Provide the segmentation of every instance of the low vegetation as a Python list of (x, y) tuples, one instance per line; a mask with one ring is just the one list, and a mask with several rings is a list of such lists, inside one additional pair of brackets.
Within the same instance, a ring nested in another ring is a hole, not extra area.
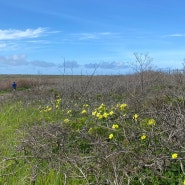
[[(178, 71), (174, 71), (169, 73), (147, 70), (140, 73), (130, 75), (110, 76), (2, 76), (0, 79), (1, 83), (0, 114), (0, 124), (1, 128), (0, 137), (0, 184), (25, 185), (57, 185), (61, 184), (68, 185), (118, 185), (129, 184), (133, 185), (144, 184), (169, 185), (181, 185), (185, 184), (185, 96), (184, 92), (185, 84), (185, 74)], [(18, 88), (16, 92), (11, 92), (11, 82), (16, 80)]]

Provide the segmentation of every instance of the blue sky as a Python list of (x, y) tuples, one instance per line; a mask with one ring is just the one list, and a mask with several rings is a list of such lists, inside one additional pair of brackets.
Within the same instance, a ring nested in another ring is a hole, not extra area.
[(185, 0), (85, 0), (33, 0), (29, 1), (21, 0), (0, 0), (0, 74), (91, 74), (94, 72), (97, 74), (120, 74), (127, 73), (131, 71), (130, 63), (136, 62), (133, 53), (148, 54), (152, 59), (151, 66), (155, 69), (183, 68), (182, 64), (185, 57), (185, 13), (184, 9), (185, 5)]

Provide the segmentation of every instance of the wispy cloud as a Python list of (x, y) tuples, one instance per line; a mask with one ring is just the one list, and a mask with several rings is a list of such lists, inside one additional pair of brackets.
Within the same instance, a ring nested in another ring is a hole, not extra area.
[(8, 56), (0, 56), (0, 65), (16, 66), (18, 67), (19, 66), (23, 66), (30, 65), (40, 67), (55, 67), (56, 65), (55, 63), (38, 60), (34, 61), (28, 61), (26, 55), (24, 54), (20, 55), (16, 55)]
[(48, 40), (38, 40), (32, 39), (34, 40), (26, 40), (25, 43), (29, 43), (40, 44), (47, 44), (52, 43)]
[(51, 62), (41, 61), (37, 60), (35, 61), (28, 62), (28, 64), (39, 67), (42, 67), (46, 68), (50, 67), (54, 67), (57, 65)]
[(57, 67), (60, 69), (72, 69), (81, 67), (84, 68), (82, 67), (89, 69), (98, 69), (96, 68), (103, 69), (113, 69), (111, 70), (124, 69), (128, 68), (130, 67), (123, 62), (118, 62), (114, 61), (112, 62), (106, 62), (102, 61), (104, 62), (94, 63), (88, 63), (81, 65), (76, 61), (66, 61)]
[(31, 29), (21, 30), (14, 29), (0, 30), (0, 40), (11, 40), (24, 39), (33, 38), (37, 38), (41, 36), (46, 33), (47, 29), (48, 28), (39, 28), (35, 29)]
[(3, 64), (13, 66), (27, 65), (28, 64), (26, 60), (26, 55), (13, 55), (11, 56), (0, 56), (0, 64)]
[(67, 68), (71, 68), (70, 69), (74, 68), (78, 68), (80, 66), (77, 61), (66, 61), (64, 62), (57, 67), (60, 68), (65, 68), (63, 69)]
[(96, 68), (107, 69), (111, 69), (116, 70), (114, 69), (119, 69), (124, 68), (122, 69), (127, 68), (128, 68), (130, 67), (123, 62), (118, 62), (112, 61), (114, 62), (108, 62), (94, 63), (85, 64), (85, 67), (88, 68)]
[(115, 36), (119, 35), (117, 34), (119, 33), (105, 32), (90, 32), (86, 33), (81, 33), (73, 34), (73, 36), (79, 40), (92, 40), (105, 38)]
[(175, 34), (164, 35), (166, 36), (164, 37), (185, 37), (185, 34), (181, 34), (177, 33)]

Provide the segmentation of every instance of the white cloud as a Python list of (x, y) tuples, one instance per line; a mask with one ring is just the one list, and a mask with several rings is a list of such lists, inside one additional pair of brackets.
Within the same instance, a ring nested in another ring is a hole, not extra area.
[(35, 29), (31, 29), (21, 30), (14, 29), (0, 30), (0, 40), (14, 40), (21, 39), (32, 38), (36, 38), (42, 35), (46, 32), (47, 29), (45, 28), (39, 28)]
[(34, 66), (43, 67), (52, 67), (57, 66), (55, 64), (51, 62), (42, 61), (36, 60), (38, 61), (32, 61), (28, 63), (32, 65)]
[(117, 34), (119, 33), (104, 32), (90, 32), (88, 33), (81, 33), (73, 34), (73, 36), (74, 36), (79, 40), (92, 40), (105, 38), (115, 36), (119, 35)]
[(77, 61), (65, 61), (65, 62), (58, 66), (58, 68), (65, 68), (63, 69), (67, 68), (71, 68), (70, 69), (74, 68), (78, 68), (80, 66)]
[(84, 33), (77, 35), (79, 36), (79, 40), (85, 40), (94, 39), (98, 39), (98, 34), (92, 33)]
[(0, 64), (2, 64), (14, 66), (27, 65), (26, 56), (24, 55), (15, 55), (11, 56), (0, 56)]
[(52, 67), (56, 66), (56, 64), (51, 62), (42, 61), (36, 60), (38, 61), (28, 61), (26, 55), (24, 54), (20, 55), (16, 55), (8, 56), (0, 56), (0, 65), (17, 66), (17, 67), (19, 66), (23, 66), (30, 65), (40, 67)]
[(120, 69), (122, 68), (123, 69), (128, 68), (130, 67), (123, 62), (118, 62), (112, 61), (114, 62), (102, 62), (98, 64), (99, 63), (93, 63), (85, 64), (85, 67), (88, 68), (94, 68), (109, 69), (117, 69), (115, 70)]
[(181, 34), (177, 33), (175, 34), (165, 35), (168, 37), (185, 37), (185, 34)]

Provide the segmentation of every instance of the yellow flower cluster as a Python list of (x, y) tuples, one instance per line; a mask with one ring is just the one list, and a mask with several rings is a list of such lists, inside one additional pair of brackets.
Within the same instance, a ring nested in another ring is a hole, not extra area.
[(41, 113), (42, 112), (49, 112), (53, 109), (59, 109), (60, 107), (61, 101), (62, 101), (60, 97), (57, 96), (57, 99), (53, 102), (52, 102), (51, 106), (48, 105), (44, 107), (39, 107)]
[(104, 119), (108, 118), (108, 117), (113, 115), (114, 113), (112, 110), (109, 112), (104, 104), (103, 103), (96, 109), (94, 109), (96, 110), (92, 112), (92, 115), (98, 118), (99, 119), (101, 119), (106, 118)]
[(107, 112), (99, 112), (95, 110), (96, 111), (92, 112), (92, 115), (97, 117), (99, 119), (107, 118), (115, 113), (113, 111)]

